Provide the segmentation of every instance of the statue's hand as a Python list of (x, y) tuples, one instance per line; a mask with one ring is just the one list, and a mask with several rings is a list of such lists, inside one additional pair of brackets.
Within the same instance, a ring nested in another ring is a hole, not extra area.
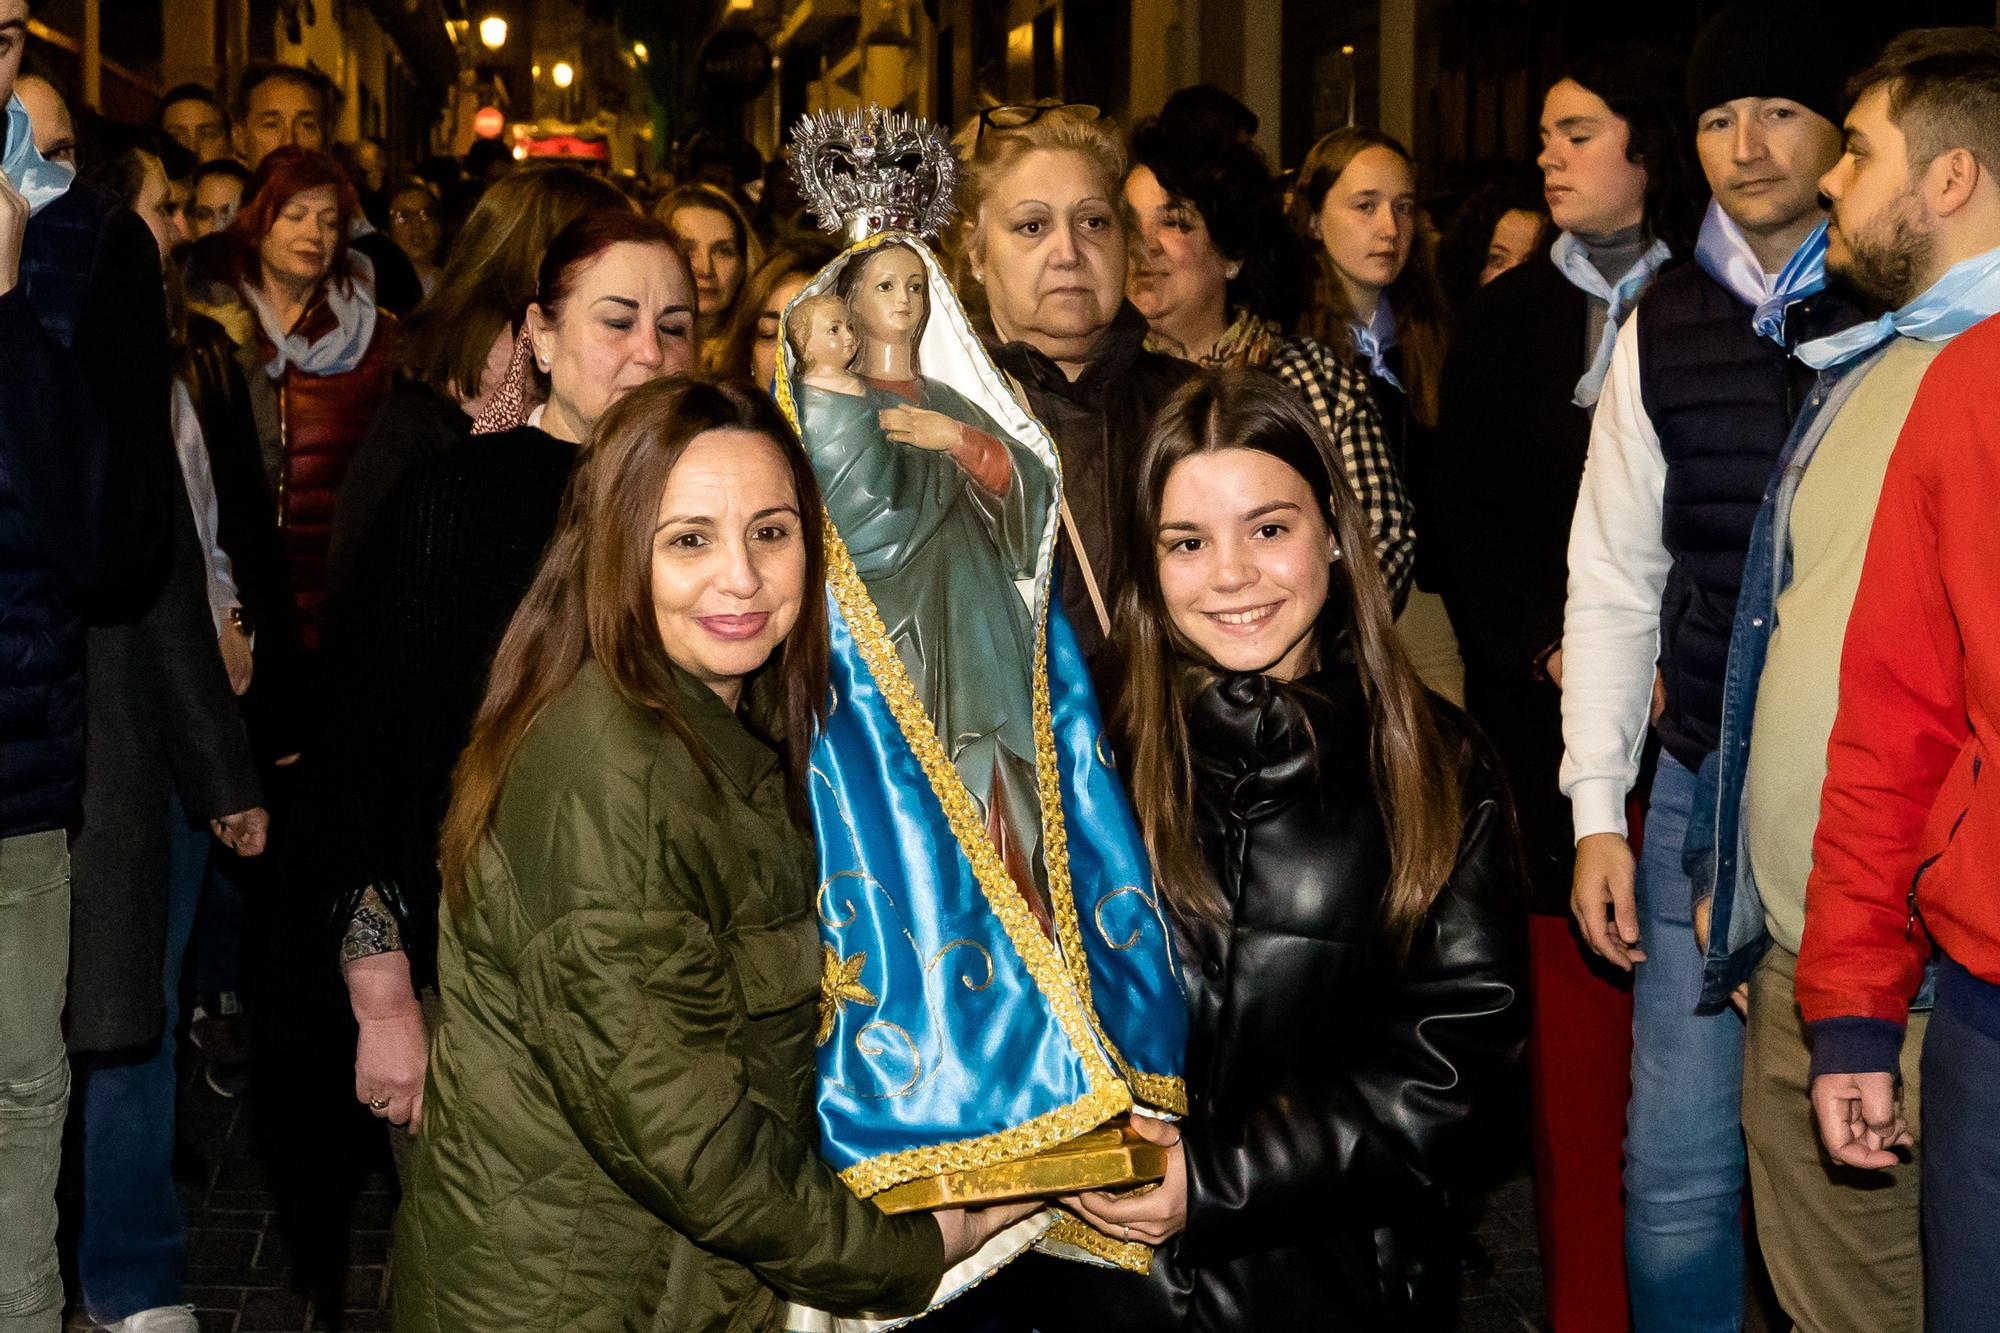
[(879, 422), (887, 438), (892, 441), (936, 452), (947, 452), (961, 441), (961, 425), (941, 412), (915, 407), (895, 407), (882, 410), (879, 414)]

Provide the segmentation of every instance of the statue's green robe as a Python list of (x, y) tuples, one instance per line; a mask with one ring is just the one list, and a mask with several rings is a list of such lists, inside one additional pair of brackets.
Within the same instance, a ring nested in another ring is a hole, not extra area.
[[(1035, 767), (1032, 701), (1035, 632), (1029, 604), (1016, 582), (1035, 580), (1057, 482), (1045, 461), (1007, 435), (984, 411), (942, 382), (920, 378), (892, 391), (868, 385), (860, 395), (840, 394), (801, 384), (796, 388), (802, 432), (829, 513), (881, 615), (885, 627), (961, 779), (991, 818), (997, 775), (1004, 794), (998, 812), (1045, 894)], [(1005, 447), (1012, 467), (1004, 494), (976, 483), (950, 454), (888, 441), (878, 421), (881, 410), (900, 406), (927, 407), (988, 435)]]

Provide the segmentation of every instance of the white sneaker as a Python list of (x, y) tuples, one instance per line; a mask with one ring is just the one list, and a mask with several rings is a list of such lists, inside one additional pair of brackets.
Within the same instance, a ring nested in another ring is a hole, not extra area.
[(108, 1333), (199, 1333), (199, 1326), (191, 1305), (174, 1305), (144, 1310), (112, 1323), (99, 1326)]

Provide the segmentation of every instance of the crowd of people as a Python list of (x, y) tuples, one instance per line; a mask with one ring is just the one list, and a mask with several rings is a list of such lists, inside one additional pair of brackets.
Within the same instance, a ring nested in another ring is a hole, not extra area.
[[(334, 144), (338, 91), (311, 68), (257, 65), (231, 90), (173, 88), (147, 125), (98, 118), (23, 58), (25, 0), (0, 4), (0, 1147), (0, 1333), (54, 1333), (68, 1302), (96, 1328), (187, 1333), (186, 1232), (174, 1184), (176, 1069), (196, 1059), (218, 1095), (247, 1096), (301, 1288), (339, 1293), (354, 1182), (386, 1145), (403, 1189), (392, 1264), (397, 1328), (786, 1329), (788, 1302), (956, 1331), (1449, 1327), (1481, 1192), (1519, 1156), (1532, 1163), (1549, 1322), (1557, 1333), (1740, 1331), (1758, 1270), (1807, 1333), (2000, 1329), (2000, 909), (1981, 878), (1993, 814), (1979, 784), (2000, 656), (2000, 376), (2000, 31), (1964, 27), (1865, 36), (1794, 0), (1735, 0), (1678, 56), (1626, 46), (1580, 56), (1543, 92), (1538, 158), (1443, 194), (1393, 136), (1350, 125), (1281, 171), (1256, 147), (1257, 117), (1216, 88), (1187, 88), (1128, 132), (1085, 104), (990, 105), (956, 130), (960, 188), (942, 257), (988, 354), (1061, 459), (1056, 603), (1085, 660), (1176, 945), (1188, 1009), (1188, 1115), (1142, 1128), (1168, 1160), (1157, 1188), (1059, 1201), (1105, 1239), (1158, 1247), (1147, 1274), (1028, 1256), (931, 1314), (940, 1279), (1037, 1205), (883, 1214), (815, 1152), (814, 1041), (826, 1039), (806, 754), (828, 708), (829, 577), (820, 489), (783, 385), (901, 384), (860, 307), (804, 291), (836, 254), (776, 173), (724, 153), (667, 188), (488, 154), (398, 177), (376, 142)], [(981, 479), (979, 453), (916, 406), (885, 409), (886, 449), (931, 449)]]

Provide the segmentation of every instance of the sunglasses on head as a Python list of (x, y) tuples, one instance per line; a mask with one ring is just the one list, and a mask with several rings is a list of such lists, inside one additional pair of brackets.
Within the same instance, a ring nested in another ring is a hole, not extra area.
[(1003, 131), (1025, 128), (1050, 115), (1061, 115), (1085, 122), (1093, 122), (1101, 118), (1102, 112), (1097, 106), (1077, 103), (1036, 102), (1032, 103), (1002, 104), (982, 109), (979, 114), (977, 138), (982, 138), (988, 130)]

